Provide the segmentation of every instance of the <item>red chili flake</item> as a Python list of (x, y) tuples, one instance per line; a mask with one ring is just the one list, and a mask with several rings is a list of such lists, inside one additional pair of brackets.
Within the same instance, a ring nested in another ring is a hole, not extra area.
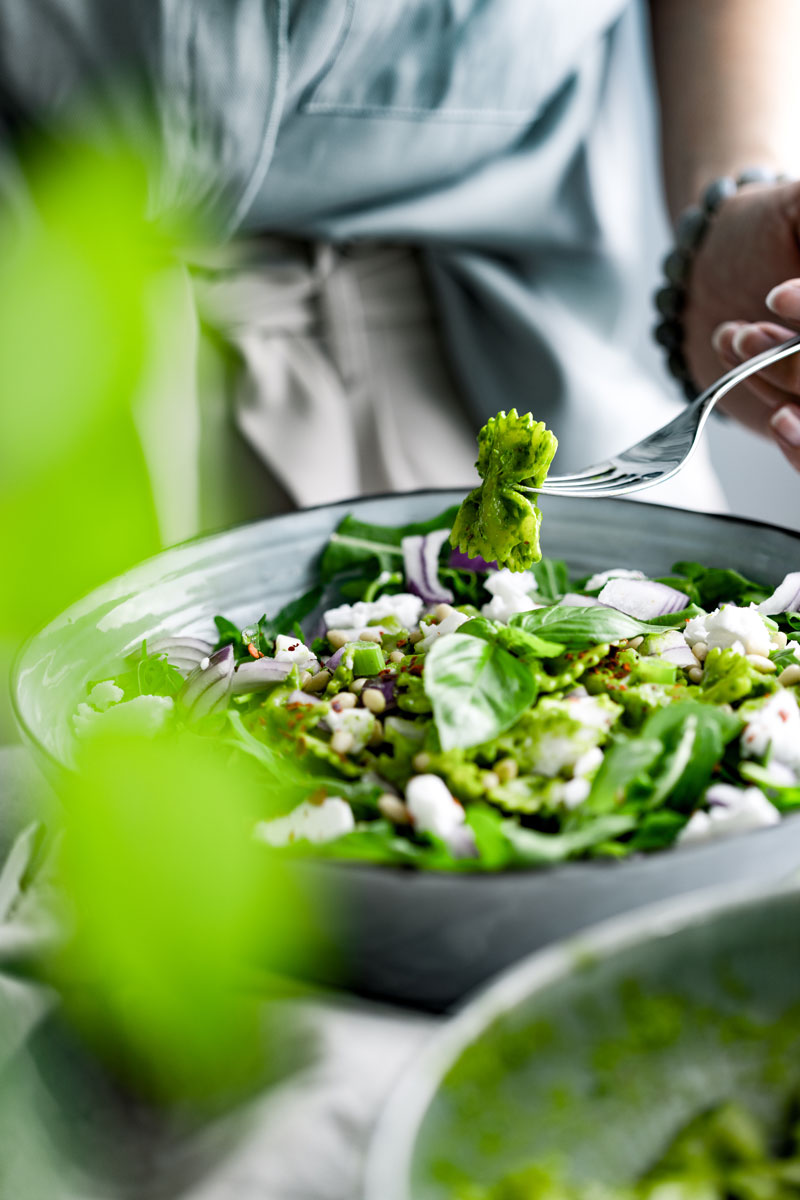
[(408, 644), (408, 639), (402, 638), (403, 639), (398, 639), (397, 643), (397, 647), (399, 648), (403, 647)]
[(631, 665), (626, 663), (626, 664), (621, 665), (623, 666), (623, 671), (628, 672), (630, 672), (632, 669)]
[(251, 642), (247, 646), (248, 653), (255, 659), (265, 657), (264, 653), (261, 651)]
[(789, 718), (787, 713), (779, 710), (778, 715), (779, 719), (785, 722), (787, 722)]

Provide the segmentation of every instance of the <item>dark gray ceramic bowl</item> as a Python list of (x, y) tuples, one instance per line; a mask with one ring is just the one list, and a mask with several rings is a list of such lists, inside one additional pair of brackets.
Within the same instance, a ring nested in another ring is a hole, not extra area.
[(726, 888), (625, 915), (533, 956), (504, 974), (459, 1013), (417, 1058), (388, 1103), (376, 1129), (367, 1166), (365, 1200), (453, 1200), (464, 1178), (488, 1186), (527, 1166), (561, 1167), (570, 1183), (630, 1184), (656, 1162), (675, 1136), (694, 1116), (727, 1100), (737, 1100), (775, 1129), (800, 1085), (800, 890), (764, 895)]
[[(328, 930), (342, 968), (335, 979), (362, 993), (437, 1010), (449, 1006), (488, 977), (530, 951), (591, 923), (649, 902), (734, 880), (773, 882), (800, 865), (800, 815), (771, 828), (704, 847), (687, 848), (620, 863), (600, 862), (492, 876), (417, 874), (403, 869), (311, 863), (299, 868), (332, 888)], [(211, 634), (213, 614), (223, 612), (244, 624), (313, 586), (316, 559), (341, 517), (351, 511), (366, 520), (396, 525), (428, 517), (460, 500), (461, 492), (434, 491), (338, 504), (244, 526), (171, 549), (100, 588), (55, 620), (23, 648), (12, 675), (13, 700), (20, 730), (53, 780), (72, 762), (71, 716), (89, 681), (114, 671), (123, 655), (157, 633)], [(582, 574), (613, 566), (637, 567), (649, 574), (662, 574), (678, 558), (737, 568), (768, 583), (778, 583), (786, 571), (800, 566), (800, 535), (760, 524), (624, 501), (547, 498), (545, 512), (545, 550)]]

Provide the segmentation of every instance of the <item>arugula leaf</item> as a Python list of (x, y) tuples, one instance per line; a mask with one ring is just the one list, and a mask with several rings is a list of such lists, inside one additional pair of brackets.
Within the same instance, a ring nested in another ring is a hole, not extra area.
[(482, 616), (473, 617), (459, 628), (459, 633), (481, 638), (499, 645), (524, 661), (546, 658), (556, 658), (564, 652), (565, 646), (559, 643), (547, 640), (518, 627), (506, 626)]
[(742, 720), (724, 709), (689, 700), (681, 701), (658, 710), (649, 717), (642, 729), (642, 737), (662, 742), (664, 752), (650, 772), (652, 783), (647, 801), (649, 808), (668, 801), (671, 807), (684, 811), (690, 811), (711, 780), (713, 769), (721, 761), (726, 746), (741, 730)]
[(270, 620), (265, 614), (258, 622), (259, 631), (262, 637), (272, 643), (279, 634), (291, 635), (296, 632), (296, 628), (317, 606), (322, 598), (323, 590), (321, 586), (316, 586), (300, 597), (288, 603)]
[(778, 673), (782, 672), (787, 666), (800, 665), (800, 659), (795, 651), (789, 648), (775, 652), (770, 656), (776, 667)]
[(537, 496), (526, 489), (539, 487), (543, 483), (557, 447), (556, 437), (540, 422), (536, 423), (530, 413), (519, 415), (513, 408), (508, 414), (501, 412), (489, 420), (479, 433), (477, 470), (483, 482), (467, 496), (460, 506), (452, 528), (451, 544), (469, 556), (497, 562), (499, 566), (519, 571), (530, 567), (541, 559), (539, 540), (541, 513), (536, 502)]
[(412, 523), (401, 527), (384, 526), (367, 523), (349, 515), (344, 518), (331, 537), (320, 562), (320, 574), (324, 583), (344, 572), (369, 563), (381, 570), (392, 572), (403, 566), (402, 545), (403, 537), (425, 534), (451, 526), (457, 510), (455, 505), (443, 512), (423, 522)]
[(156, 695), (166, 697), (176, 696), (183, 686), (184, 678), (179, 670), (168, 662), (167, 653), (147, 655), (146, 643), (143, 643), (142, 656), (136, 667), (137, 684), (140, 695)]
[(652, 738), (640, 737), (622, 741), (617, 741), (607, 749), (602, 763), (592, 783), (591, 790), (583, 808), (599, 814), (618, 810), (624, 800), (630, 785), (638, 778), (644, 778), (646, 773), (663, 751), (662, 741)]
[(502, 821), (502, 829), (512, 846), (519, 862), (526, 865), (550, 865), (580, 855), (607, 840), (616, 838), (635, 829), (636, 818), (627, 814), (610, 814), (597, 817), (574, 829), (558, 833), (544, 833), (528, 829), (512, 819)]
[(735, 570), (718, 568), (709, 568), (699, 563), (690, 561), (681, 561), (673, 564), (672, 570), (677, 574), (685, 577), (692, 582), (697, 602), (708, 611), (715, 609), (723, 602), (745, 605), (761, 602), (769, 596), (772, 590), (759, 583), (748, 579)]
[[(556, 605), (512, 616), (508, 625), (521, 629), (530, 634), (543, 635), (571, 649), (592, 645), (597, 645), (639, 635), (662, 631), (664, 626), (660, 623), (640, 621), (615, 609), (598, 606), (582, 608), (565, 605)], [(672, 622), (678, 624), (683, 623), (678, 614), (673, 614)]]
[(794, 612), (786, 612), (772, 617), (780, 629), (788, 634), (795, 634), (800, 633), (800, 613)]
[(557, 602), (564, 594), (570, 590), (570, 581), (567, 567), (565, 561), (543, 557), (541, 561), (532, 565), (530, 569), (535, 579), (535, 591), (544, 599), (553, 603)]
[(537, 696), (537, 686), (533, 676), (526, 666), (498, 645), (457, 632), (437, 641), (427, 655), (424, 673), (424, 689), (433, 707), (434, 719), (443, 750), (474, 746), (493, 739), (513, 725)]

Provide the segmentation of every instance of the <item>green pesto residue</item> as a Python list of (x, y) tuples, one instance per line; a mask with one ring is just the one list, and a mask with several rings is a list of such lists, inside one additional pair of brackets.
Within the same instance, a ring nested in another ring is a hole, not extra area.
[(582, 1187), (570, 1186), (559, 1169), (540, 1163), (512, 1174), (488, 1188), (462, 1183), (454, 1194), (454, 1200), (789, 1200), (800, 1195), (800, 1130), (795, 1107), (791, 1105), (779, 1137), (772, 1144), (764, 1125), (742, 1105), (730, 1101), (698, 1116), (680, 1131), (656, 1164), (631, 1186), (616, 1188), (596, 1184)]
[(530, 413), (519, 415), (514, 408), (508, 414), (501, 412), (487, 422), (478, 435), (479, 454), (476, 468), (484, 482), (466, 497), (459, 510), (452, 528), (451, 544), (472, 557), (479, 557), (515, 571), (528, 569), (541, 559), (540, 537), (541, 513), (536, 502), (536, 495), (527, 493), (520, 488), (538, 488), (543, 484), (557, 447), (557, 438), (540, 422), (535, 422)]

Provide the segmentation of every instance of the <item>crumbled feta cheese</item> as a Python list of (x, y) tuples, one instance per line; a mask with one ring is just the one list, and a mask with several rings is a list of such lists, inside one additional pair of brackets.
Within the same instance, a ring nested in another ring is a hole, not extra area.
[(174, 709), (173, 698), (150, 695), (143, 695), (123, 703), (115, 703), (104, 711), (98, 711), (84, 703), (79, 704), (73, 720), (76, 733), (83, 737), (95, 734), (133, 736), (154, 736), (163, 730)]
[(446, 842), (454, 856), (465, 857), (475, 852), (473, 832), (465, 825), (465, 813), (463, 807), (451, 794), (445, 783), (439, 776), (431, 774), (412, 776), (406, 787), (405, 801), (417, 830), (428, 832)]
[(693, 646), (699, 642), (705, 642), (710, 649), (733, 649), (742, 654), (757, 654), (768, 657), (770, 650), (770, 631), (755, 606), (744, 608), (729, 604), (715, 610), (711, 613), (692, 618), (687, 624), (684, 631), (688, 645)]
[(375, 718), (368, 708), (345, 708), (340, 711), (331, 706), (323, 719), (333, 734), (342, 729), (353, 737), (353, 744), (348, 753), (353, 754), (358, 754), (365, 748), (371, 736), (375, 726)]
[(562, 801), (565, 807), (569, 809), (575, 809), (585, 802), (589, 795), (591, 790), (591, 784), (588, 779), (576, 777), (563, 784), (562, 793)]
[(306, 670), (315, 671), (319, 666), (317, 659), (310, 649), (295, 637), (284, 635), (278, 635), (275, 644), (275, 661), (290, 661), (296, 665), (299, 671)]
[(647, 576), (639, 570), (631, 570), (623, 568), (614, 568), (592, 575), (585, 585), (584, 590), (589, 591), (598, 591), (609, 581), (615, 579), (625, 579), (641, 581), (647, 579)]
[(779, 823), (781, 814), (769, 801), (761, 790), (755, 787), (741, 789), (725, 784), (715, 784), (707, 790), (704, 798), (709, 807), (708, 811), (696, 811), (678, 836), (679, 844), (695, 844), (721, 837), (745, 832)]
[(345, 604), (329, 610), (324, 613), (326, 629), (362, 630), (372, 622), (379, 622), (382, 618), (395, 617), (402, 627), (410, 630), (419, 620), (423, 606), (422, 598), (410, 593), (399, 593), (394, 595), (384, 595), (371, 602), (359, 601), (351, 605)]
[(426, 653), (438, 638), (454, 633), (459, 627), (470, 619), (466, 614), (455, 610), (437, 624), (421, 624), (420, 629), (424, 636), (422, 640), (417, 644), (416, 651)]
[(608, 732), (618, 716), (620, 710), (607, 704), (604, 697), (599, 697), (587, 695), (583, 696), (570, 694), (563, 699), (567, 707), (566, 710), (571, 718), (578, 721), (583, 725)]
[(794, 691), (783, 689), (771, 694), (758, 710), (750, 715), (746, 726), (741, 736), (741, 751), (744, 756), (761, 757), (769, 753), (769, 764), (780, 764), (800, 773), (800, 710)]
[(274, 847), (280, 847), (302, 840), (318, 844), (330, 842), (355, 830), (355, 819), (351, 808), (344, 799), (337, 797), (327, 797), (321, 805), (304, 802), (286, 816), (258, 823), (254, 832), (256, 837)]
[(482, 615), (505, 624), (516, 613), (531, 611), (542, 606), (531, 601), (530, 595), (536, 589), (536, 582), (532, 573), (527, 571), (513, 572), (506, 567), (490, 573), (485, 579), (485, 586), (492, 596), (492, 600), (486, 603), (482, 608)]
[(588, 776), (596, 770), (602, 763), (604, 755), (600, 747), (595, 746), (586, 751), (578, 760), (575, 764), (573, 771), (574, 776), (577, 778)]
[(88, 696), (88, 703), (100, 713), (104, 712), (113, 705), (122, 701), (125, 692), (113, 683), (113, 681), (109, 680), (98, 683), (93, 687)]

